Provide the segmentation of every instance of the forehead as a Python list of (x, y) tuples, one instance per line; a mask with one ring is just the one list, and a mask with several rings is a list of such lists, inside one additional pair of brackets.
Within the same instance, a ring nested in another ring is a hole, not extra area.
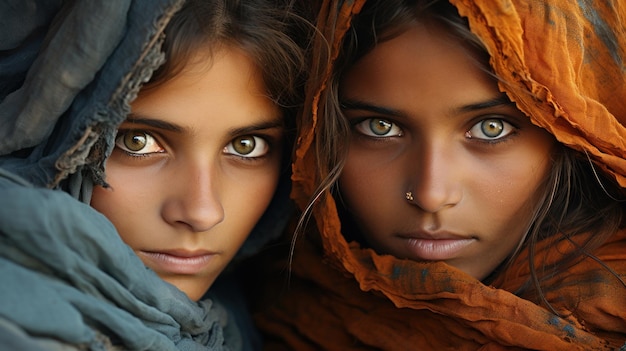
[[(478, 99), (490, 99), (499, 92), (494, 78), (484, 67), (475, 53), (464, 45), (443, 26), (436, 24), (413, 23), (403, 32), (379, 44), (347, 70), (341, 79), (340, 90), (342, 98), (384, 100), (389, 104), (400, 106), (414, 102), (438, 102), (448, 104), (463, 104)], [(449, 100), (454, 96), (455, 101)]]
[(235, 128), (282, 119), (282, 111), (267, 95), (265, 86), (258, 68), (244, 51), (229, 48), (213, 52), (210, 64), (199, 61), (195, 64), (191, 64), (178, 74), (162, 84), (141, 92), (132, 105), (133, 113), (175, 123), (192, 130), (206, 129), (217, 132), (219, 126)]

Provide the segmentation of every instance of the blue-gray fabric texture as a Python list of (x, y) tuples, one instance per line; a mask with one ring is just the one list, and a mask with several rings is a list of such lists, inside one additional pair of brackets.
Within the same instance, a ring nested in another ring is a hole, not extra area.
[(124, 348), (134, 350), (222, 350), (223, 339), (220, 321), (225, 320), (225, 311), (213, 306), (210, 299), (195, 303), (188, 299), (185, 294), (171, 285), (165, 283), (155, 274), (147, 269), (131, 249), (120, 240), (112, 224), (103, 216), (64, 192), (18, 184), (8, 176), (0, 177), (0, 197), (11, 200), (9, 206), (3, 206), (0, 216), (2, 236), (0, 250), (0, 274), (4, 282), (0, 286), (0, 315), (18, 325), (29, 334), (63, 340), (69, 344), (84, 345), (91, 350), (105, 350), (104, 344), (97, 338), (96, 329), (120, 341)]
[[(236, 306), (230, 284), (215, 289), (199, 302), (190, 301), (186, 295), (150, 271), (122, 241), (111, 223), (88, 205), (94, 184), (105, 184), (104, 164), (113, 147), (117, 126), (124, 120), (141, 85), (162, 62), (162, 29), (185, 0), (87, 0), (73, 1), (51, 0), (7, 0), (0, 3), (0, 275), (0, 347), (38, 347), (42, 350), (66, 350), (70, 347), (82, 350), (201, 350), (252, 349), (260, 347), (245, 311), (228, 311), (219, 301), (222, 297), (228, 306)], [(289, 178), (286, 174), (269, 208), (240, 252), (239, 258), (251, 255), (267, 242), (277, 237), (285, 226), (293, 207), (289, 199)]]

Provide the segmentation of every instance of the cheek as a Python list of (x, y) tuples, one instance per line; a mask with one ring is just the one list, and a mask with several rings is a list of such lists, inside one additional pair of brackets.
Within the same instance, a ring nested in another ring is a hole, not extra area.
[(107, 199), (112, 196), (112, 189), (106, 189), (100, 186), (95, 186), (93, 192), (90, 205), (98, 211), (104, 214), (108, 217), (106, 213), (109, 212), (107, 205), (111, 202)]
[(384, 218), (390, 218), (389, 215), (398, 205), (397, 198), (394, 197), (402, 198), (401, 191), (397, 189), (403, 182), (394, 176), (393, 166), (389, 165), (385, 167), (371, 167), (372, 162), (363, 161), (363, 159), (350, 159), (346, 164), (339, 179), (339, 189), (341, 196), (340, 201), (345, 203), (350, 212), (365, 232), (378, 232), (377, 228), (383, 228), (389, 224), (384, 221)]
[(507, 200), (512, 202), (526, 200), (526, 202), (535, 202), (538, 196), (542, 191), (549, 176), (550, 170), (549, 155), (538, 157), (525, 159), (521, 156), (518, 160), (520, 165), (525, 165), (525, 167), (519, 167), (510, 166), (514, 171), (509, 173), (507, 180), (506, 187), (502, 193), (508, 195)]
[[(345, 166), (339, 179), (339, 190), (343, 200), (349, 204), (351, 209), (359, 208), (364, 203), (367, 196), (372, 196), (376, 190), (375, 177), (370, 178), (373, 174), (363, 171), (362, 167), (359, 163), (349, 159)], [(371, 191), (365, 191), (369, 187)]]
[(124, 233), (131, 232), (132, 234), (132, 230), (127, 230), (129, 218), (137, 218), (133, 214), (129, 212), (125, 202), (118, 192), (110, 188), (106, 189), (99, 186), (94, 188), (91, 201), (91, 206), (106, 217), (110, 221), (111, 221), (119, 233), (120, 237), (125, 241), (132, 239), (125, 236)]
[(372, 190), (376, 189), (376, 183), (379, 176), (377, 173), (384, 169), (377, 163), (377, 159), (374, 155), (374, 152), (368, 152), (363, 150), (357, 146), (351, 145), (344, 167), (340, 176), (340, 186), (342, 193), (349, 196), (361, 194), (369, 186)]
[(230, 248), (225, 251), (230, 253), (226, 260), (231, 260), (247, 239), (268, 207), (273, 197), (278, 181), (278, 171), (275, 176), (270, 173), (260, 174), (252, 180), (248, 180), (244, 182), (230, 183), (228, 186), (230, 190), (223, 199), (227, 199), (228, 203), (223, 203), (227, 220), (221, 224), (223, 232), (229, 233), (223, 239), (223, 246)]
[(277, 159), (270, 165), (256, 171), (250, 175), (246, 175), (247, 180), (243, 183), (239, 183), (240, 186), (244, 185), (248, 193), (252, 196), (251, 200), (262, 203), (267, 202), (271, 199), (277, 187), (280, 176), (280, 160)]
[(222, 198), (228, 200), (228, 208), (226, 211), (231, 212), (241, 226), (252, 228), (266, 210), (270, 203), (276, 190), (279, 179), (279, 169), (276, 167), (254, 173), (252, 176), (246, 174), (245, 179), (230, 178), (233, 180), (227, 184), (227, 194)]
[[(118, 231), (123, 240), (128, 243), (133, 241), (132, 235), (137, 232), (137, 225), (145, 226), (146, 221), (150, 221), (155, 211), (154, 205), (159, 201), (156, 197), (160, 193), (157, 191), (152, 191), (152, 189), (158, 188), (159, 184), (154, 184), (143, 173), (123, 171), (115, 167), (110, 167), (107, 171), (107, 180), (111, 188), (104, 188), (99, 186), (95, 187), (92, 196), (90, 205), (95, 209), (101, 213), (111, 221)], [(142, 221), (137, 221), (137, 218), (142, 218)]]
[(119, 213), (130, 215), (140, 212), (143, 207), (147, 204), (155, 201), (154, 197), (158, 192), (151, 191), (154, 187), (150, 178), (140, 172), (130, 172), (117, 170), (113, 166), (111, 171), (107, 171), (107, 181), (110, 186), (109, 188), (95, 187), (93, 193), (91, 203), (92, 206), (106, 215), (111, 214)]
[(493, 225), (514, 226), (524, 230), (529, 222), (540, 195), (544, 188), (544, 183), (549, 171), (549, 164), (543, 157), (530, 159), (521, 157), (510, 159), (516, 161), (503, 162), (496, 168), (491, 168), (486, 172), (476, 177), (477, 182), (474, 190), (481, 199), (483, 216)]
[(245, 196), (248, 198), (249, 207), (253, 210), (251, 210), (255, 217), (260, 217), (262, 213), (266, 210), (270, 203), (276, 190), (278, 182), (278, 173), (276, 176), (269, 177), (254, 184), (255, 186), (250, 189)]

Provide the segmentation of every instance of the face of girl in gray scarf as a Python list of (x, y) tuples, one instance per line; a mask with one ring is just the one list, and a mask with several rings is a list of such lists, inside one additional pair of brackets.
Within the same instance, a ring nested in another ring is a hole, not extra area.
[(197, 300), (204, 294), (237, 252), (269, 204), (278, 183), (284, 129), (282, 111), (267, 96), (265, 86), (257, 67), (246, 53), (236, 48), (223, 46), (208, 63), (200, 59), (163, 84), (141, 93), (132, 104), (131, 116), (119, 128), (115, 150), (106, 163), (107, 180), (111, 187), (106, 189), (101, 187), (94, 189), (91, 205), (112, 221), (123, 239), (135, 251), (142, 261), (162, 278), (180, 288), (192, 299)]

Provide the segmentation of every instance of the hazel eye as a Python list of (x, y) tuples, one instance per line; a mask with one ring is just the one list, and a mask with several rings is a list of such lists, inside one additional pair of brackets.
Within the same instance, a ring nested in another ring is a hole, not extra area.
[(129, 130), (125, 131), (119, 131), (115, 141), (115, 146), (128, 153), (135, 154), (146, 154), (164, 152), (164, 150), (158, 143), (154, 137), (145, 131), (137, 130)]
[(238, 137), (231, 141), (224, 149), (224, 153), (231, 154), (242, 157), (250, 158), (254, 158), (259, 157), (266, 155), (269, 151), (269, 146), (268, 142), (264, 139), (256, 136), (247, 135)]
[(355, 125), (355, 129), (359, 132), (365, 135), (378, 138), (383, 137), (401, 136), (402, 132), (401, 128), (394, 123), (389, 121), (385, 119), (377, 118), (369, 118), (360, 122)]
[(503, 138), (507, 136), (513, 132), (515, 128), (511, 124), (507, 122), (502, 119), (494, 118), (483, 120), (477, 123), (466, 133), (469, 138), (474, 138), (484, 140), (495, 140)]

